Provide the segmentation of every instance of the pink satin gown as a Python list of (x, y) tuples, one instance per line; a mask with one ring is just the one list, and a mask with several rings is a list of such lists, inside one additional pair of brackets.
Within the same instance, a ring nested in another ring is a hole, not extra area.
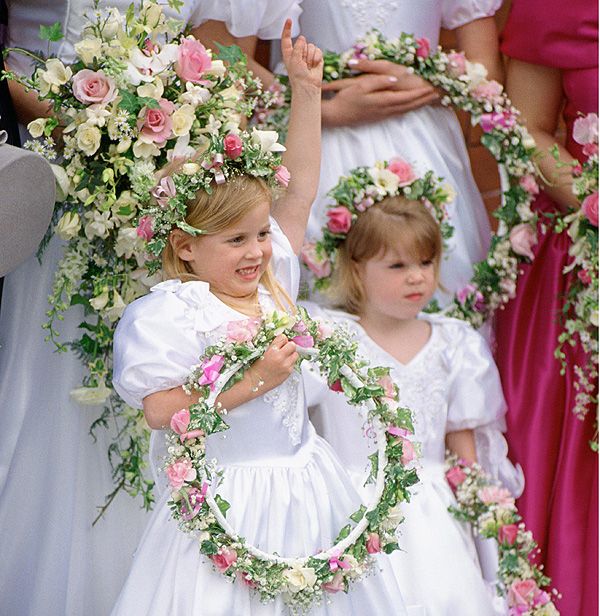
[[(582, 423), (571, 412), (575, 397), (572, 373), (561, 377), (559, 362), (553, 356), (560, 330), (559, 316), (569, 279), (562, 271), (568, 261), (569, 239), (565, 233), (558, 235), (539, 231), (534, 262), (524, 266), (524, 273), (518, 281), (516, 298), (496, 316), (497, 360), (508, 404), (508, 437), (511, 460), (522, 464), (526, 479), (525, 491), (518, 504), (526, 523), (538, 541), (546, 571), (563, 597), (557, 605), (564, 616), (598, 616), (598, 456), (589, 449), (588, 442), (593, 436), (593, 408)], [(567, 128), (567, 148), (574, 157), (583, 159), (580, 146), (572, 140), (573, 121), (580, 115), (598, 111), (598, 5), (591, 0), (573, 0), (566, 4), (560, 0), (513, 0), (510, 16), (503, 34), (502, 49), (507, 56), (531, 63), (560, 69), (566, 103), (563, 113)], [(535, 208), (540, 212), (556, 211), (557, 205), (543, 192), (536, 201)], [(568, 351), (568, 365), (587, 361), (580, 348)]]

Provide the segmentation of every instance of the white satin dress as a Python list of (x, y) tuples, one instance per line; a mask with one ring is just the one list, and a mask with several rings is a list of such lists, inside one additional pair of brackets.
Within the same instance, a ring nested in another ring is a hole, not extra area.
[[(450, 221), (454, 228), (454, 236), (448, 242), (448, 249), (441, 267), (441, 284), (453, 293), (464, 286), (472, 277), (472, 265), (484, 258), (489, 247), (491, 231), (485, 207), (472, 175), (469, 158), (460, 126), (453, 110), (436, 105), (430, 105), (387, 120), (355, 126), (323, 127), (321, 175), (317, 197), (313, 206), (307, 232), (307, 240), (319, 239), (329, 201), (326, 195), (341, 177), (357, 166), (372, 165), (377, 161), (400, 157), (412, 163), (421, 174), (431, 169), (451, 185), (457, 193), (455, 201), (448, 206)], [(339, 52), (349, 49), (358, 38), (376, 26), (386, 37), (395, 38), (402, 32), (413, 33), (418, 37), (427, 37), (433, 49), (438, 44), (440, 28), (453, 29), (479, 18), (493, 15), (501, 4), (501, 0), (302, 0), (297, 3), (303, 9), (299, 19), (301, 33), (324, 50)], [(446, 305), (451, 296), (439, 290), (436, 295), (441, 305)], [(279, 58), (278, 43), (272, 45), (273, 67)], [(238, 0), (239, 11), (243, 12), (247, 1)], [(238, 29), (239, 36), (253, 33), (248, 29)]]
[[(231, 429), (207, 439), (207, 459), (216, 458), (224, 477), (217, 492), (231, 504), (226, 518), (248, 542), (266, 551), (292, 557), (312, 554), (331, 543), (362, 502), (344, 469), (327, 442), (318, 436), (308, 420), (301, 375), (294, 372), (283, 384), (261, 396), (230, 411), (225, 418)], [(144, 396), (182, 384), (204, 349), (224, 336), (227, 322), (248, 318), (219, 301), (205, 282), (170, 280), (155, 286), (150, 294), (134, 302), (126, 309), (116, 331), (114, 385), (122, 397), (133, 406), (140, 407)], [(281, 599), (265, 605), (244, 584), (234, 583), (213, 570), (211, 563), (199, 552), (197, 540), (179, 530), (166, 503), (170, 493), (167, 489), (158, 503), (136, 553), (129, 577), (113, 611), (113, 616), (269, 616), (288, 613)], [(386, 555), (380, 555), (378, 562), (380, 570), (355, 584), (349, 593), (331, 595), (310, 614), (350, 616), (407, 614)], [(276, 277), (292, 298), (297, 294), (299, 275), (298, 261), (282, 231), (273, 223), (273, 261)], [(265, 311), (276, 307), (267, 291), (260, 288), (260, 302)], [(164, 438), (162, 431), (155, 431), (155, 439)]]
[[(0, 315), (0, 545), (1, 613), (13, 616), (105, 616), (110, 610), (127, 574), (131, 557), (149, 516), (141, 507), (141, 501), (121, 492), (95, 527), (91, 525), (106, 497), (114, 488), (107, 453), (110, 431), (98, 428), (96, 443), (89, 434), (90, 425), (101, 413), (100, 407), (80, 406), (71, 400), (69, 392), (80, 385), (84, 374), (82, 363), (72, 352), (56, 353), (53, 345), (44, 340), (47, 333), (43, 328), (54, 275), (65, 244), (55, 237), (50, 243), (40, 264), (33, 256), (5, 278)], [(50, 53), (67, 63), (75, 60), (73, 46), (82, 35), (85, 12), (92, 12), (92, 1), (74, 0), (46, 3), (29, 0), (9, 0), (8, 46), (47, 51), (47, 43), (39, 39), (39, 26), (61, 22), (65, 39), (51, 45)], [(203, 0), (187, 0), (177, 16), (164, 2), (166, 14), (193, 25), (218, 16), (216, 1), (206, 7)], [(63, 343), (77, 338), (81, 332), (77, 327), (84, 319), (80, 305), (68, 310), (63, 322), (58, 324)], [(6, 61), (12, 69), (24, 74), (31, 73), (28, 57), (14, 53)], [(131, 3), (127, 0), (106, 0), (100, 7), (116, 7), (124, 14)]]
[[(415, 439), (422, 447), (417, 469), (420, 480), (411, 502), (403, 507), (405, 520), (398, 529), (400, 550), (390, 555), (395, 574), (408, 608), (416, 604), (423, 606), (425, 616), (499, 616), (506, 613), (504, 602), (495, 596), (496, 554), (492, 541), (474, 540), (470, 527), (454, 519), (446, 509), (456, 503), (444, 473), (445, 437), (447, 432), (474, 429), (479, 463), (517, 495), (523, 490), (522, 470), (514, 468), (507, 457), (507, 447), (503, 434), (506, 407), (497, 369), (484, 339), (466, 323), (451, 318), (425, 314), (418, 316), (431, 324), (430, 339), (410, 362), (402, 364), (379, 346), (366, 334), (355, 317), (346, 313), (322, 309), (308, 302), (306, 307), (311, 315), (345, 327), (358, 342), (360, 354), (372, 364), (390, 367), (393, 380), (398, 385), (401, 402), (413, 411)], [(365, 436), (365, 418), (348, 406), (343, 399), (330, 392), (312, 370), (304, 369), (305, 386), (309, 394), (311, 418), (318, 432), (333, 446), (364, 498), (368, 498), (369, 486), (365, 486), (367, 470), (364, 460), (375, 448), (374, 440)]]

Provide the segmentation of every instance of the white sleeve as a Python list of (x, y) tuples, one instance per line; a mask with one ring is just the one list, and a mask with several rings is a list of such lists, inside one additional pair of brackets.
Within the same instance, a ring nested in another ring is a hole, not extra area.
[(214, 20), (224, 22), (229, 32), (235, 37), (256, 36), (262, 39), (279, 39), (286, 18), (291, 18), (293, 22), (293, 37), (299, 33), (298, 18), (302, 10), (300, 6), (302, 0), (201, 0), (190, 19), (193, 26), (208, 20)]
[(270, 218), (271, 227), (272, 252), (271, 266), (276, 280), (281, 284), (292, 300), (295, 302), (298, 294), (300, 279), (300, 266), (298, 257), (293, 250), (288, 239), (274, 218)]
[(131, 407), (142, 408), (142, 399), (155, 392), (173, 388), (184, 383), (193, 365), (197, 363), (202, 350), (194, 345), (194, 332), (185, 313), (185, 305), (172, 293), (151, 293), (127, 307), (115, 331), (113, 361), (113, 384), (117, 392)]
[(452, 342), (453, 352), (450, 361), (451, 369), (446, 432), (469, 429), (474, 430), (478, 461), (481, 466), (496, 479), (500, 480), (515, 496), (519, 496), (523, 488), (523, 474), (520, 467), (515, 468), (507, 457), (508, 447), (504, 437), (506, 404), (498, 371), (489, 348), (484, 338), (468, 325), (462, 324), (449, 325), (455, 329)]
[(493, 16), (502, 4), (502, 0), (443, 0), (442, 19), (442, 27), (451, 30), (459, 27), (477, 19)]

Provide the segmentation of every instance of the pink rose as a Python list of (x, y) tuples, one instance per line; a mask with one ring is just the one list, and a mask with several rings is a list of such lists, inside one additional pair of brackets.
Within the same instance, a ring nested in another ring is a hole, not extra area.
[(178, 76), (183, 80), (197, 84), (206, 85), (211, 81), (201, 79), (202, 75), (212, 67), (212, 60), (205, 47), (197, 39), (186, 38), (182, 40), (178, 49), (178, 58), (175, 66), (175, 70)]
[(340, 234), (345, 234), (350, 230), (352, 223), (352, 214), (345, 206), (339, 206), (328, 210), (326, 214), (329, 220), (327, 226), (330, 232)]
[(146, 141), (162, 145), (172, 136), (172, 120), (171, 116), (175, 108), (174, 104), (166, 99), (160, 99), (158, 108), (152, 108), (144, 107), (140, 112), (137, 123), (140, 130), (140, 136)]
[(318, 325), (318, 339), (323, 340), (331, 336), (333, 332), (333, 328), (327, 323), (323, 321), (317, 319)]
[(582, 211), (592, 225), (598, 227), (598, 193), (597, 191), (590, 195), (585, 198), (582, 204)]
[(239, 571), (238, 574), (239, 579), (241, 580), (243, 584), (253, 589), (257, 587), (257, 583), (251, 578), (249, 573), (247, 572)]
[(430, 41), (425, 37), (415, 39), (417, 45), (417, 49), (416, 56), (422, 58), (427, 58), (430, 53)]
[(508, 596), (508, 602), (509, 606), (528, 606), (532, 605), (536, 595), (541, 592), (537, 585), (533, 579), (528, 579), (526, 580), (517, 580), (512, 583), (509, 589)]
[(488, 100), (486, 101), (496, 102), (501, 99), (503, 88), (501, 84), (494, 80), (481, 83), (474, 88), (471, 93), (477, 100)]
[(202, 376), (198, 380), (199, 385), (209, 385), (211, 390), (214, 390), (214, 384), (220, 375), (220, 371), (224, 364), (224, 357), (220, 355), (215, 355), (210, 358), (204, 360), (201, 365), (201, 368), (203, 372)]
[(340, 378), (339, 380), (334, 381), (329, 387), (330, 390), (337, 392), (343, 392), (343, 389)]
[(148, 215), (141, 217), (138, 223), (136, 231), (137, 235), (146, 241), (148, 241), (152, 238), (154, 234), (153, 227), (153, 218)]
[(366, 546), (367, 552), (370, 554), (374, 554), (380, 552), (381, 550), (380, 538), (378, 534), (373, 532), (369, 534), (367, 539)]
[(238, 135), (234, 133), (230, 133), (225, 137), (223, 142), (224, 146), (224, 151), (227, 157), (231, 159), (236, 159), (242, 154), (243, 150), (243, 144), (242, 140)]
[(389, 162), (387, 169), (396, 175), (400, 179), (399, 186), (401, 187), (409, 185), (417, 178), (411, 165), (407, 162), (396, 157)]
[(511, 128), (515, 125), (516, 121), (515, 117), (508, 110), (501, 113), (490, 113), (482, 114), (480, 121), (480, 126), (485, 133), (490, 132), (495, 129), (507, 129)]
[(341, 572), (337, 572), (332, 579), (332, 580), (322, 585), (322, 589), (330, 593), (336, 593), (340, 591), (343, 591), (345, 587), (343, 575)]
[(489, 486), (478, 490), (478, 496), (484, 504), (497, 504), (506, 507), (512, 507), (514, 504), (514, 500), (509, 491), (498, 486)]
[(585, 285), (589, 285), (592, 281), (589, 271), (585, 269), (582, 269), (577, 272), (578, 279)]
[(107, 104), (113, 101), (117, 95), (115, 83), (112, 78), (107, 76), (101, 71), (93, 71), (88, 69), (84, 69), (75, 74), (72, 87), (75, 98), (85, 104)]
[(454, 491), (466, 480), (467, 476), (461, 468), (457, 466), (450, 468), (446, 473), (446, 478), (453, 491)]
[(219, 550), (217, 554), (210, 556), (210, 558), (218, 570), (222, 573), (226, 571), (230, 568), (232, 564), (236, 562), (237, 558), (237, 554), (235, 550), (228, 548), (223, 547)]
[(579, 144), (584, 145), (598, 141), (598, 116), (595, 114), (589, 114), (586, 116), (575, 120), (573, 127), (573, 139)]
[(537, 244), (537, 236), (535, 230), (527, 223), (522, 223), (512, 228), (509, 235), (509, 240), (513, 251), (517, 254), (527, 257), (532, 260), (536, 257), (535, 256), (532, 250), (533, 245)]
[(464, 306), (471, 297), (473, 298), (473, 308), (477, 313), (483, 310), (485, 306), (485, 299), (482, 293), (472, 284), (468, 284), (456, 293), (456, 297), (460, 304)]
[(314, 347), (314, 340), (312, 336), (308, 335), (299, 335), (290, 339), (298, 346), (304, 348), (310, 348)]
[(290, 179), (291, 179), (291, 175), (288, 169), (284, 165), (280, 165), (275, 168), (275, 179), (278, 184), (286, 189), (288, 187)]
[(176, 188), (173, 179), (169, 175), (161, 179), (158, 185), (151, 190), (151, 195), (155, 197), (158, 203), (162, 208), (166, 208), (169, 204), (169, 199), (176, 196)]
[(395, 394), (395, 389), (393, 380), (389, 374), (386, 375), (381, 377), (380, 376), (377, 382), (384, 390), (384, 396), (388, 398), (393, 398)]
[(582, 175), (583, 169), (581, 163), (578, 163), (574, 165), (572, 169), (572, 173), (574, 177), (578, 177)]
[(583, 154), (588, 158), (597, 154), (598, 154), (598, 144), (595, 143), (585, 144), (582, 150)]
[(516, 524), (510, 524), (501, 526), (498, 531), (498, 542), (508, 545), (513, 545), (516, 541), (518, 533), (518, 528)]
[(195, 480), (197, 475), (196, 471), (193, 467), (191, 460), (187, 459), (183, 459), (173, 463), (167, 468), (166, 473), (171, 486), (173, 489), (178, 490), (183, 486), (184, 482), (189, 482)]
[(537, 195), (539, 192), (539, 187), (537, 182), (534, 176), (529, 174), (520, 178), (519, 185), (528, 193), (533, 196)]
[(458, 77), (466, 73), (466, 61), (464, 53), (453, 52), (448, 54), (449, 66), (449, 71), (452, 76)]
[(173, 415), (170, 422), (170, 426), (173, 431), (180, 435), (186, 432), (189, 425), (190, 419), (190, 413), (188, 409), (182, 409)]
[(257, 334), (259, 327), (259, 321), (256, 319), (246, 319), (244, 320), (228, 322), (227, 327), (227, 338), (229, 341), (241, 343), (251, 341)]
[(401, 437), (397, 440), (402, 444), (402, 455), (401, 460), (403, 465), (406, 465), (416, 458), (416, 454), (413, 443), (409, 440)]
[(322, 256), (317, 252), (315, 243), (307, 243), (303, 245), (301, 252), (301, 259), (314, 274), (318, 278), (323, 278), (328, 277), (331, 273), (331, 264), (327, 257)]

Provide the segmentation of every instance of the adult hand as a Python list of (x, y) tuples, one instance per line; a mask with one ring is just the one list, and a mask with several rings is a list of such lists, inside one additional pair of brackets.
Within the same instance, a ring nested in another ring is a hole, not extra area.
[(327, 126), (336, 126), (353, 125), (380, 121), (421, 107), (439, 100), (439, 95), (433, 86), (418, 76), (410, 72), (406, 67), (384, 60), (357, 60), (351, 64), (358, 71), (363, 73), (355, 77), (343, 79), (322, 85), (324, 91), (337, 92), (333, 99), (323, 101), (323, 123)]

